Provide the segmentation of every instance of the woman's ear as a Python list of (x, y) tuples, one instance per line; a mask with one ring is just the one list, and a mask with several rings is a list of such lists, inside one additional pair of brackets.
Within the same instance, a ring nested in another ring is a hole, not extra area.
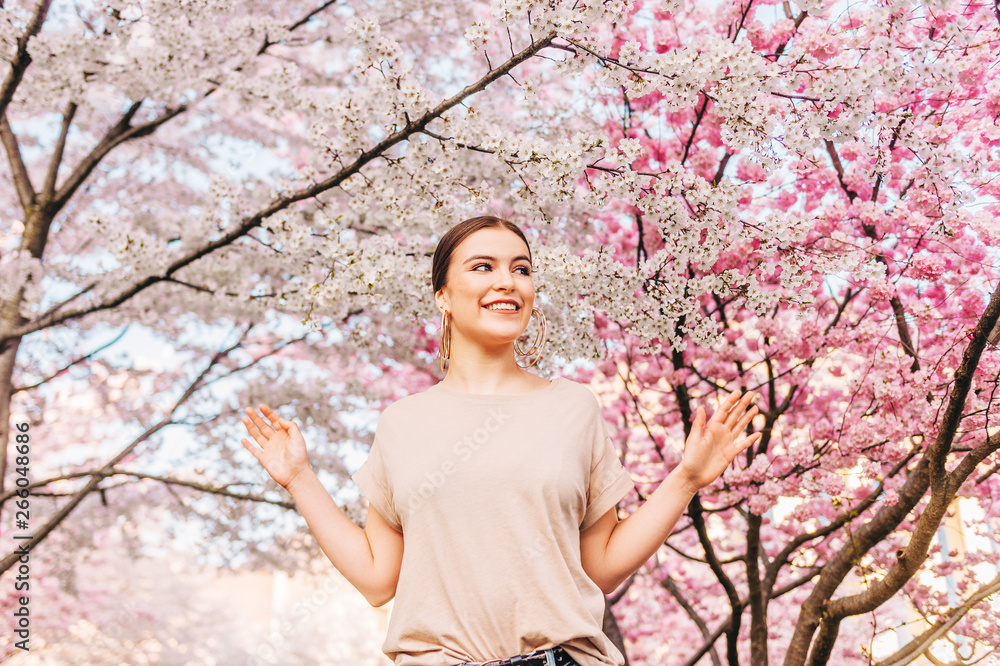
[(435, 293), (435, 299), (437, 307), (439, 312), (450, 311), (450, 307), (448, 303), (447, 299), (444, 293), (444, 286)]

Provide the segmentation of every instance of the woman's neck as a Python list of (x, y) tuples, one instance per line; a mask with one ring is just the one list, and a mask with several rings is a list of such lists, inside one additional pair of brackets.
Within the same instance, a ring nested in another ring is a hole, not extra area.
[(512, 344), (489, 349), (453, 339), (447, 373), (442, 381), (444, 385), (459, 391), (478, 394), (494, 394), (517, 393), (533, 390), (533, 385), (539, 378), (518, 366), (515, 360)]

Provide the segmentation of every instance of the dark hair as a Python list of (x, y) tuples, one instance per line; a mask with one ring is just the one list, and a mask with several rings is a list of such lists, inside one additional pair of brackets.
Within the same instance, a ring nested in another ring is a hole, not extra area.
[(444, 287), (452, 255), (456, 247), (465, 239), (472, 234), (482, 229), (491, 228), (504, 228), (518, 235), (528, 248), (529, 261), (531, 257), (530, 247), (523, 232), (516, 224), (505, 219), (490, 215), (486, 215), (467, 219), (457, 224), (446, 232), (439, 241), (434, 252), (432, 262), (432, 284), (434, 293)]

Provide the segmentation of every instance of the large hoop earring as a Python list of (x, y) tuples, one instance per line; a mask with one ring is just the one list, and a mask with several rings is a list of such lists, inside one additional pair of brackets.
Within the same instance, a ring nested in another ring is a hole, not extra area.
[(439, 364), (442, 373), (446, 373), (446, 366), (450, 359), (451, 331), (451, 319), (448, 311), (443, 310), (440, 326), (440, 336), (439, 353), (440, 357)]
[(540, 358), (546, 341), (547, 331), (547, 324), (544, 316), (541, 310), (537, 307), (533, 307), (531, 314), (533, 316), (537, 314), (539, 321), (539, 327), (535, 339), (530, 348), (526, 351), (521, 350), (519, 344), (519, 340), (514, 340), (514, 350), (517, 355), (522, 356), (528, 356), (535, 355), (535, 358), (527, 365), (523, 366), (518, 362), (518, 366), (524, 369), (532, 367)]

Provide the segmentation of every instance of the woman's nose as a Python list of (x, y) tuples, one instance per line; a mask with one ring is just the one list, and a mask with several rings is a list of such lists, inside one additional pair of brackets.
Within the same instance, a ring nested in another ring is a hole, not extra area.
[(512, 273), (508, 270), (500, 269), (495, 272), (496, 276), (495, 285), (499, 288), (505, 288), (512, 289), (515, 283), (514, 282)]

